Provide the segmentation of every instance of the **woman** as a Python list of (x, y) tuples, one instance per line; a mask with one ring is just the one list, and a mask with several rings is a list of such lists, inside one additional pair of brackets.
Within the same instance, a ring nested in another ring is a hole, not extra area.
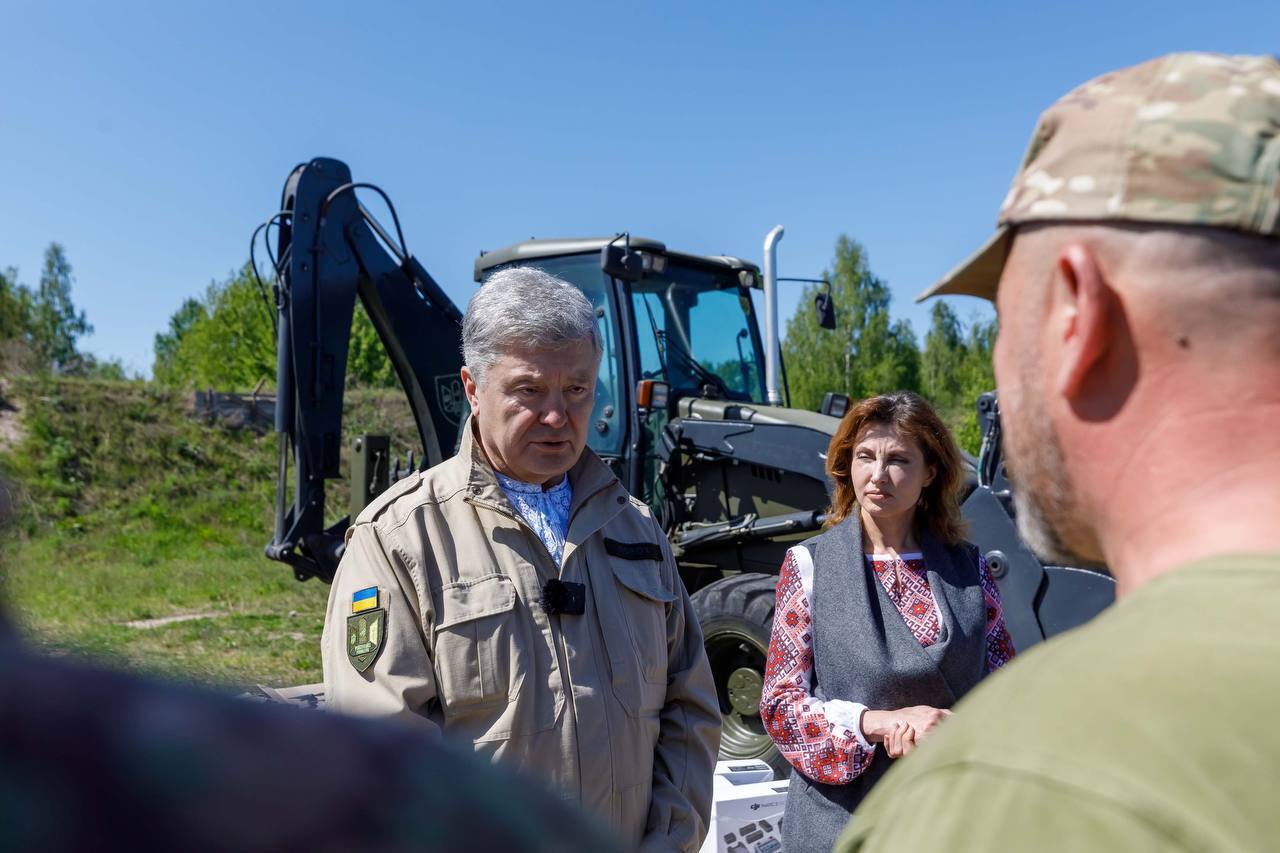
[(950, 714), (949, 708), (984, 676), (1012, 658), (1015, 649), (1004, 625), (998, 590), (977, 548), (963, 540), (958, 498), (961, 473), (959, 453), (949, 431), (926, 401), (910, 391), (864, 399), (844, 417), (830, 443), (826, 469), (835, 487), (826, 531), (789, 550), (782, 566), (760, 711), (767, 730), (793, 769), (782, 831), (786, 853), (829, 851), (856, 806), (897, 757), (908, 753)]

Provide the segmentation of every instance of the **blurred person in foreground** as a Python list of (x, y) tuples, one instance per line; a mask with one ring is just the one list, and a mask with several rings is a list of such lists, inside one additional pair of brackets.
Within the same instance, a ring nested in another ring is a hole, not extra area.
[[(263, 851), (361, 850), (378, 851), (575, 851), (620, 850), (601, 829), (532, 781), (491, 767), (462, 749), (420, 735), (395, 723), (354, 720), (315, 711), (266, 705), (36, 654), (24, 645), (0, 613), (0, 849), (54, 851), (108, 850)], [(0, 481), (0, 529), (8, 515), (8, 490)]]
[(514, 267), (494, 273), (471, 299), (463, 321), (463, 385), (472, 408), (456, 456), (399, 482), (364, 509), (347, 534), (347, 546), (332, 587), (323, 642), (326, 698), (335, 710), (362, 715), (395, 717), (474, 746), (476, 753), (540, 779), (613, 829), (624, 843), (655, 851), (697, 851), (706, 834), (720, 721), (719, 706), (699, 627), (663, 530), (646, 505), (633, 497), (586, 444), (601, 351), (595, 308), (579, 289), (536, 268)]
[(897, 767), (858, 810), (837, 850), (1257, 850), (1274, 848), (1280, 835), (1277, 789), (1280, 730), (1271, 720), (1280, 704), (1280, 228), (1280, 66), (1273, 58), (1178, 53), (1097, 78), (1066, 95), (1043, 115), (999, 217), (998, 233), (976, 256), (929, 291), (995, 297), (1001, 326), (994, 356), (1010, 471), (1017, 481), (1018, 521), (1024, 536), (1045, 558), (1108, 567), (1117, 582), (1117, 603), (1090, 623), (1033, 649), (962, 703), (954, 717), (913, 758)]
[(760, 709), (766, 729), (793, 768), (783, 826), (784, 846), (788, 853), (828, 852), (856, 806), (898, 757), (908, 754), (950, 715), (949, 708), (988, 674), (1003, 666), (1015, 653), (1005, 626), (998, 589), (977, 548), (963, 539), (957, 493), (961, 483), (961, 458), (952, 435), (927, 401), (908, 391), (863, 399), (846, 414), (831, 440), (826, 466), (834, 486), (827, 531), (788, 550), (781, 571)]

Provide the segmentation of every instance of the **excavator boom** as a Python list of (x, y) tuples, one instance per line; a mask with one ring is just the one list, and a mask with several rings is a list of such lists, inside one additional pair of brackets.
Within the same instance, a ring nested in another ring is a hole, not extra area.
[[(279, 214), (276, 261), (277, 385), (276, 431), (281, 435), (274, 538), (265, 550), (268, 557), (290, 564), (299, 580), (315, 577), (331, 581), (343, 548), (343, 534), (351, 518), (325, 527), (325, 480), (339, 477), (342, 405), (350, 335), (356, 299), (360, 300), (386, 350), (415, 417), (426, 467), (437, 463), (455, 447), (463, 410), (460, 381), (460, 311), (406, 248), (393, 206), (394, 238), (360, 202), (355, 191), (365, 188), (382, 193), (373, 185), (352, 183), (349, 167), (337, 160), (319, 157), (295, 168), (286, 182)], [(287, 469), (291, 459), (295, 468), (290, 501)]]

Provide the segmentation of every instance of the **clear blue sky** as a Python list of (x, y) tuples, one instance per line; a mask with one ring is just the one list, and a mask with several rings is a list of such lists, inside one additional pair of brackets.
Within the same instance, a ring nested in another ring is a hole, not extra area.
[[(1060, 94), (1092, 75), (1178, 49), (1273, 53), (1280, 24), (1278, 0), (931, 3), (495, 3), (73, 2), (0, 0), (0, 166), (0, 266), (17, 266), (24, 282), (36, 283), (44, 246), (60, 240), (76, 270), (74, 297), (96, 327), (85, 348), (149, 373), (153, 338), (181, 303), (242, 264), (252, 228), (274, 210), (284, 178), (295, 164), (320, 154), (345, 159), (358, 179), (381, 184), (396, 202), (410, 248), (460, 305), (470, 296), (474, 254), (532, 236), (596, 234), (629, 230), (686, 251), (736, 254), (759, 262), (764, 232), (780, 222), (788, 229), (778, 251), (781, 275), (814, 276), (828, 265), (836, 235), (846, 232), (866, 245), (873, 268), (894, 289), (894, 312), (924, 335), (928, 312), (910, 298), (984, 240), (1039, 111)], [(978, 301), (959, 300), (962, 317), (980, 309)]]

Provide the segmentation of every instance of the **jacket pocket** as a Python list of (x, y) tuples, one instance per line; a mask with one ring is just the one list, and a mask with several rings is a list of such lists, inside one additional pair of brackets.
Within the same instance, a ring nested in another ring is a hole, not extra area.
[(668, 661), (667, 634), (667, 610), (676, 597), (662, 582), (660, 564), (653, 561), (629, 561), (616, 559), (609, 561), (614, 582), (598, 603), (612, 671), (612, 684), (615, 695), (631, 714), (638, 716), (656, 712), (665, 702)]
[(491, 574), (445, 585), (440, 591), (434, 640), (435, 666), (441, 703), (447, 709), (496, 702), (505, 702), (517, 693), (524, 676), (517, 661), (508, 654), (509, 647), (518, 645), (514, 609), (517, 594), (512, 580), (504, 574)]
[(499, 572), (444, 585), (438, 592), (437, 618), (434, 628), (434, 652), (437, 692), (445, 717), (445, 725), (472, 742), (497, 741), (553, 728), (564, 702), (563, 691), (546, 638), (526, 608), (517, 606), (517, 591), (512, 578)]

